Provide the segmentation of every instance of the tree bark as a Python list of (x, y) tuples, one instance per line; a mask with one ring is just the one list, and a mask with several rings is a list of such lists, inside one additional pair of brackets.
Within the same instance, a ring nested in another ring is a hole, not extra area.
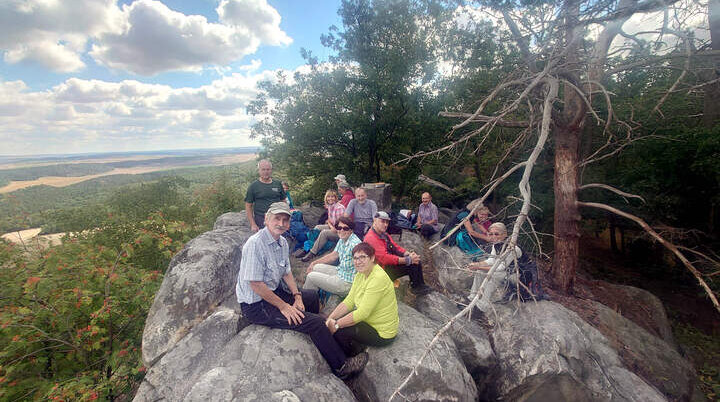
[(580, 233), (579, 228), (580, 216), (577, 203), (578, 183), (579, 136), (580, 132), (579, 127), (558, 127), (554, 133), (555, 141), (554, 185), (555, 201), (554, 228), (555, 238), (554, 242), (555, 254), (553, 262), (552, 275), (553, 280), (560, 290), (568, 294), (572, 293), (575, 274), (578, 266)]
[[(554, 178), (555, 211), (554, 222), (554, 245), (555, 253), (551, 275), (553, 281), (560, 291), (570, 295), (573, 291), (573, 286), (579, 260), (580, 216), (578, 206), (580, 137), (586, 112), (585, 103), (575, 91), (566, 86), (564, 92), (564, 107), (562, 113), (557, 117), (554, 131), (555, 145)], [(568, 65), (578, 65), (579, 57), (579, 44), (582, 33), (577, 29), (580, 2), (576, 0), (567, 0), (564, 5), (566, 33), (567, 61)]]

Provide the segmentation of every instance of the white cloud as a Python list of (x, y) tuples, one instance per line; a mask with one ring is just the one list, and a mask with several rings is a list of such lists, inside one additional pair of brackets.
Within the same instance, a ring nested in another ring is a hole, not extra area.
[(247, 72), (225, 76), (201, 87), (172, 88), (166, 85), (150, 84), (132, 80), (117, 82), (71, 78), (47, 90), (32, 90), (22, 81), (0, 81), (0, 140), (3, 144), (1, 154), (63, 152), (87, 152), (107, 150), (170, 149), (182, 147), (212, 147), (257, 145), (257, 141), (250, 141), (249, 134), (254, 118), (246, 113), (246, 106), (258, 93), (257, 82), (277, 77), (277, 71)]
[[(142, 75), (151, 75), (170, 70), (198, 70), (209, 65), (224, 65), (255, 52), (261, 43), (277, 45), (290, 43), (290, 39), (279, 27), (279, 14), (262, 0), (246, 1), (249, 6), (257, 2), (260, 7), (250, 8), (253, 14), (262, 15), (256, 9), (270, 14), (275, 13), (277, 20), (263, 21), (233, 21), (232, 25), (221, 23), (209, 23), (205, 17), (196, 15), (188, 16), (170, 9), (161, 2), (153, 0), (137, 0), (130, 5), (123, 6), (123, 15), (125, 22), (125, 29), (121, 32), (110, 32), (100, 35), (90, 54), (99, 62), (112, 68), (130, 71)], [(217, 11), (224, 10), (222, 2)]]
[(119, 11), (115, 5), (116, 0), (0, 0), (0, 49), (7, 51), (4, 58), (7, 63), (16, 63), (22, 61), (34, 61), (54, 71), (67, 72), (78, 70), (86, 66), (81, 57), (89, 37), (100, 32), (116, 29), (119, 22)]
[(34, 61), (54, 71), (63, 72), (77, 71), (85, 67), (84, 57), (89, 54), (99, 63), (111, 68), (143, 75), (152, 75), (171, 70), (195, 71), (205, 68), (219, 68), (254, 52), (262, 44), (277, 46), (290, 44), (292, 40), (279, 26), (282, 17), (264, 0), (223, 0), (216, 10), (219, 14), (220, 23), (210, 23), (205, 16), (184, 14), (172, 10), (158, 0), (136, 0), (119, 8), (116, 0), (0, 0), (0, 51), (5, 50), (4, 59), (7, 63)]
[(241, 27), (257, 34), (262, 41), (270, 45), (289, 45), (293, 40), (283, 32), (279, 27), (281, 16), (274, 8), (267, 4), (267, 0), (222, 0), (216, 10), (222, 22), (232, 26)]

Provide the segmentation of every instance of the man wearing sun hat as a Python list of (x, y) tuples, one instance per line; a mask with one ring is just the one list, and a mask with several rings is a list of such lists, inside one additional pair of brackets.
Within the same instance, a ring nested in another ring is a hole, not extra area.
[(289, 258), (289, 249), (287, 241), (282, 235), (289, 227), (291, 213), (288, 204), (284, 202), (275, 202), (270, 205), (265, 215), (265, 226), (247, 240), (243, 247), (236, 288), (236, 295), (244, 317), (254, 324), (283, 329), (289, 329), (308, 334), (335, 374), (343, 379), (362, 371), (368, 359), (368, 355), (364, 353), (348, 358), (325, 325), (325, 319), (319, 315), (319, 303), (316, 291), (299, 291), (292, 273)]

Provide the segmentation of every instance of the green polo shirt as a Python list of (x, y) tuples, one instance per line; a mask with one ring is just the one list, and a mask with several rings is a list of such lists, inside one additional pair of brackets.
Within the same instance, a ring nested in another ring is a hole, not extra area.
[(267, 211), (272, 203), (285, 200), (285, 193), (282, 187), (281, 181), (274, 180), (270, 183), (264, 183), (258, 180), (256, 180), (248, 187), (245, 199), (245, 202), (253, 204), (253, 212), (256, 214), (260, 214), (264, 215)]

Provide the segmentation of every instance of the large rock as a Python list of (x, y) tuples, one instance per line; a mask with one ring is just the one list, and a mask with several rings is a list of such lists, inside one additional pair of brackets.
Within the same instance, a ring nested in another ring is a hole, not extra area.
[(243, 245), (250, 235), (249, 230), (244, 230), (240, 227), (225, 227), (205, 233), (190, 241), (171, 261), (160, 288), (157, 292), (146, 321), (143, 336), (142, 358), (145, 365), (150, 366), (188, 333), (190, 329), (211, 313), (221, 303), (233, 294)]
[[(462, 317), (455, 321), (447, 333), (453, 340), (468, 371), (475, 381), (481, 397), (492, 393), (492, 387), (490, 382), (494, 380), (497, 363), (487, 332), (478, 324), (467, 317)], [(460, 311), (456, 304), (438, 292), (433, 292), (423, 297), (419, 297), (416, 302), (417, 310), (440, 325), (444, 325)]]
[(213, 228), (214, 230), (228, 228), (242, 229), (248, 232), (250, 231), (250, 226), (246, 216), (245, 210), (240, 212), (231, 212), (223, 214), (217, 218), (214, 224)]
[(617, 353), (602, 334), (575, 314), (556, 303), (545, 301), (537, 303), (532, 302), (507, 305), (495, 305), (496, 323), (491, 332), (500, 369), (500, 375), (496, 383), (498, 392), (504, 400), (543, 400), (624, 401), (666, 401), (661, 393), (624, 367)]
[[(403, 230), (402, 234), (399, 238), (398, 245), (405, 249), (409, 251), (414, 251), (417, 253), (422, 255), (425, 245), (425, 241), (418, 233), (411, 231), (407, 230)], [(394, 235), (394, 238), (398, 238), (398, 236)]]
[[(439, 325), (405, 304), (398, 303), (400, 318), (399, 332), (394, 342), (390, 346), (379, 348), (369, 348), (370, 359), (364, 371), (354, 380), (353, 385), (357, 398), (364, 401), (387, 401), (408, 375), (439, 329)], [(406, 386), (401, 389), (401, 396), (396, 400), (420, 400), (475, 401), (478, 397), (477, 390), (472, 378), (466, 369), (452, 339), (447, 335), (443, 335), (424, 359)]]
[(695, 371), (692, 365), (680, 355), (674, 347), (658, 337), (653, 335), (638, 325), (604, 305), (596, 302), (592, 302), (598, 314), (594, 318), (594, 325), (611, 341), (611, 345), (616, 349), (625, 365), (661, 391), (671, 400), (689, 400), (694, 390)]
[(437, 271), (439, 283), (449, 295), (457, 299), (461, 299), (467, 297), (472, 286), (473, 280), (475, 273), (466, 269), (466, 267), (471, 261), (470, 257), (457, 247), (448, 247), (444, 245), (440, 245), (433, 250), (434, 265)]
[(250, 324), (228, 342), (212, 368), (206, 371), (193, 382), (188, 393), (182, 400), (191, 401), (238, 401), (243, 400), (274, 401), (319, 401), (354, 400), (354, 396), (344, 383), (332, 374), (330, 368), (307, 336), (293, 331), (274, 329)]
[(662, 302), (653, 294), (643, 289), (600, 281), (587, 281), (587, 286), (581, 287), (581, 292), (590, 294), (580, 294), (584, 298), (588, 298), (599, 302), (634, 322), (652, 334), (659, 337), (670, 345), (677, 349), (674, 341), (671, 327)]
[(325, 211), (325, 208), (313, 206), (309, 203), (305, 203), (301, 206), (296, 208), (303, 213), (303, 220), (308, 228), (313, 229), (318, 223), (319, 219)]
[(178, 401), (183, 399), (200, 375), (215, 367), (227, 344), (239, 331), (242, 322), (239, 315), (234, 311), (227, 309), (220, 309), (195, 327), (154, 365), (148, 371), (141, 385), (136, 394), (135, 402), (155, 401), (159, 400)]

